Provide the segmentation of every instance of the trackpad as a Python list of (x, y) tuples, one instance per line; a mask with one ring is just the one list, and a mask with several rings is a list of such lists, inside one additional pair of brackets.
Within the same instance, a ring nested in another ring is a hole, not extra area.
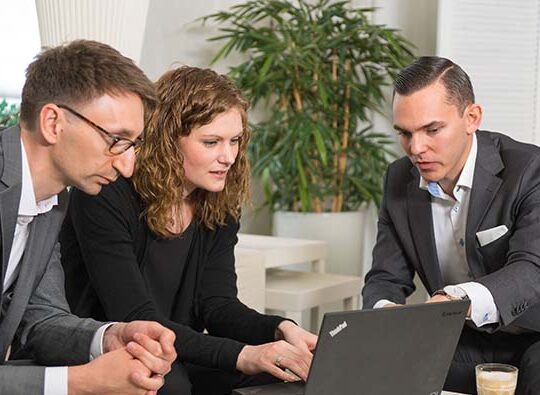
[(261, 386), (245, 387), (247, 388), (235, 389), (232, 393), (232, 395), (297, 395), (303, 395), (304, 393), (305, 383), (301, 381), (297, 382), (291, 383), (280, 383)]

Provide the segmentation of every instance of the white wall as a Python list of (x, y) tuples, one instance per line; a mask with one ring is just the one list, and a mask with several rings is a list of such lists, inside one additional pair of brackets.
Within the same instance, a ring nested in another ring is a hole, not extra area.
[(5, 97), (11, 97), (16, 98), (20, 97), (20, 92), (24, 83), (26, 66), (30, 63), (35, 55), (39, 52), (40, 44), (36, 12), (35, 7), (34, 0), (17, 0), (17, 2), (5, 1), (0, 4), (2, 20), (0, 24), (0, 38), (2, 43), (0, 53), (0, 98)]
[[(177, 0), (151, 0), (148, 15), (145, 40), (142, 51), (141, 66), (151, 79), (157, 79), (165, 70), (182, 65), (188, 65), (202, 67), (209, 67), (210, 61), (220, 47), (221, 43), (213, 43), (206, 41), (209, 37), (215, 36), (219, 31), (209, 22), (204, 26), (197, 19), (215, 12), (227, 9), (231, 6), (241, 2), (236, 0), (212, 0), (197, 1)], [(228, 71), (228, 64), (222, 62), (212, 67), (217, 71), (224, 73)]]
[(476, 101), (484, 107), (482, 128), (500, 131), (522, 141), (540, 144), (540, 80), (539, 76), (540, 62), (540, 0), (520, 0), (519, 4), (513, 0), (501, 0), (487, 2), (483, 0), (439, 0), (438, 53), (451, 59), (460, 65), (470, 75), (476, 94)]

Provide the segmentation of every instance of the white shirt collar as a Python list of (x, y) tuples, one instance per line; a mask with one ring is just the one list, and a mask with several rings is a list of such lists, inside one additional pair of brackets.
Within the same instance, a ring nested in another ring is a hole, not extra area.
[[(472, 145), (468, 157), (454, 188), (454, 196), (457, 190), (463, 187), (464, 188), (472, 189), (474, 174), (475, 164), (477, 156), (477, 138), (474, 132)], [(420, 189), (428, 190), (432, 196), (441, 198), (440, 197), (447, 195), (443, 192), (441, 187), (435, 182), (427, 182), (421, 175), (419, 185)]]
[(45, 213), (51, 210), (54, 206), (58, 204), (58, 196), (56, 195), (44, 200), (37, 202), (36, 201), (31, 174), (27, 157), (23, 142), (21, 141), (22, 167), (22, 184), (21, 195), (18, 213), (19, 216), (36, 216), (39, 214)]

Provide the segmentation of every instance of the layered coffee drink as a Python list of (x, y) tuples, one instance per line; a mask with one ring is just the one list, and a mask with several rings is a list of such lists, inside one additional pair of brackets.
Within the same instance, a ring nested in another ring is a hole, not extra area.
[(490, 363), (476, 366), (476, 375), (477, 391), (478, 395), (514, 395), (517, 383), (518, 368), (510, 365)]

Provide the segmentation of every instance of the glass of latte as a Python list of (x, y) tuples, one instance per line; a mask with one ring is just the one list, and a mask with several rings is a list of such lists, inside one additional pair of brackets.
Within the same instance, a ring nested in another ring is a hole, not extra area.
[(476, 365), (476, 382), (478, 395), (514, 395), (517, 383), (518, 369), (511, 365), (495, 363), (488, 363), (484, 364)]

